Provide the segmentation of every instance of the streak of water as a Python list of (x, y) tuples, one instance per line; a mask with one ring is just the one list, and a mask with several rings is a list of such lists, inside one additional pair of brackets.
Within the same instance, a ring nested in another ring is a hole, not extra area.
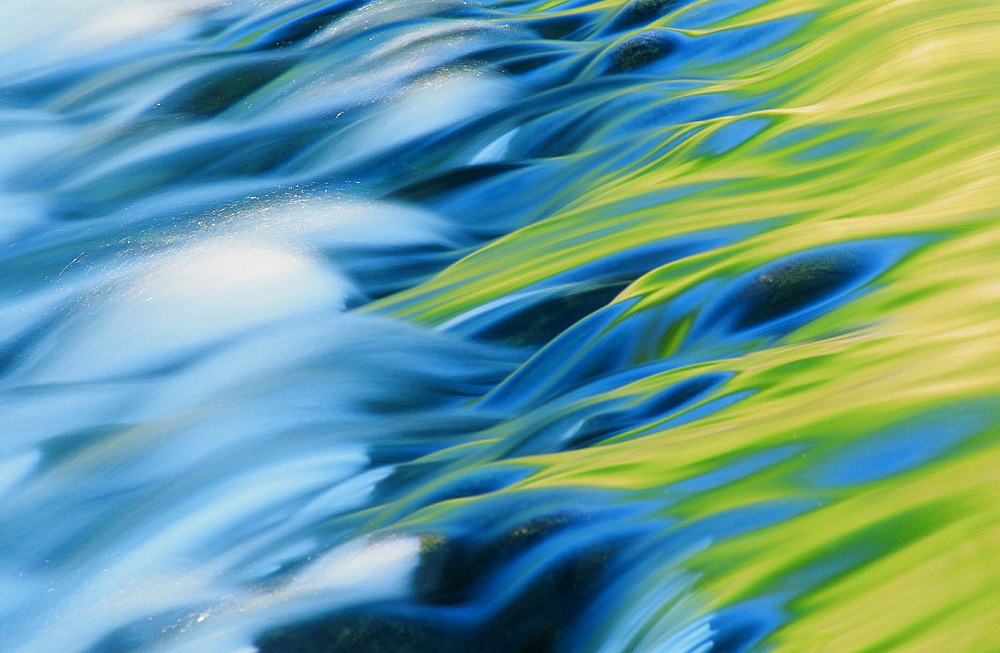
[(954, 3), (772, 0), (461, 2), (446, 0), (59, 2), (7, 2), (0, 31), (0, 267), (0, 649), (21, 652), (561, 651), (566, 653), (923, 650), (995, 650), (997, 517), (999, 228), (996, 10), (987, 0)]

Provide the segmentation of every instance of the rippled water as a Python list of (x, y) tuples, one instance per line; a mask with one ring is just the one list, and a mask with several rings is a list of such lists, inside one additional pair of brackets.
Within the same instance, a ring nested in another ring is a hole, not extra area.
[(206, 0), (5, 0), (0, 31), (0, 552), (0, 649), (21, 652), (563, 651), (571, 653), (793, 651), (998, 651), (1000, 383), (999, 11), (994, 1), (697, 0), (470, 2), (427, 0), (218, 1)]

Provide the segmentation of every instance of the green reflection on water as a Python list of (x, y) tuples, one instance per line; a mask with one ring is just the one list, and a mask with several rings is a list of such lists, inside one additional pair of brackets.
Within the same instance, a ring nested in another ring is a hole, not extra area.
[[(686, 563), (700, 577), (696, 587), (712, 609), (766, 594), (789, 592), (792, 618), (765, 642), (778, 651), (997, 651), (1000, 530), (999, 419), (993, 401), (1000, 387), (1000, 226), (999, 13), (994, 2), (774, 1), (715, 23), (685, 28), (692, 37), (795, 15), (807, 20), (794, 35), (750, 57), (700, 67), (695, 60), (685, 74), (705, 83), (679, 96), (724, 92), (736, 97), (771, 97), (773, 108), (682, 125), (621, 144), (646, 154), (608, 167), (574, 187), (575, 201), (540, 223), (525, 227), (474, 253), (421, 286), (383, 301), (376, 308), (432, 325), (613, 252), (712, 228), (758, 222), (768, 228), (728, 245), (664, 265), (636, 280), (618, 298), (641, 296), (640, 310), (660, 307), (706, 280), (730, 278), (794, 253), (828, 245), (891, 236), (919, 236), (923, 243), (875, 281), (869, 291), (783, 336), (740, 353), (646, 378), (635, 385), (649, 391), (710, 371), (735, 371), (724, 392), (752, 390), (755, 394), (711, 415), (669, 428), (647, 427), (643, 438), (621, 437), (603, 446), (532, 458), (546, 468), (527, 485), (596, 485), (631, 489), (663, 487), (757, 452), (785, 445), (802, 445), (800, 453), (742, 479), (682, 499), (669, 510), (686, 521), (771, 499), (814, 499), (816, 507), (800, 516), (714, 544)], [(841, 448), (931, 412), (975, 405), (985, 426), (919, 464), (881, 477), (838, 486), (812, 482), (808, 472)], [(719, 132), (752, 116), (765, 126), (742, 143), (719, 153)], [(706, 5), (700, 1), (659, 22), (667, 26)], [(691, 136), (661, 151), (649, 146), (680, 134)], [(672, 354), (684, 333), (662, 342), (662, 354)], [(653, 195), (693, 188), (664, 202)], [(645, 208), (632, 200), (653, 197)]]

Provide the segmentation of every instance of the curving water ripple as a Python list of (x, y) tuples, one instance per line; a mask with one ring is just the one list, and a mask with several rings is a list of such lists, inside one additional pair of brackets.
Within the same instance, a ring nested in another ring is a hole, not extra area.
[(0, 650), (23, 652), (497, 652), (988, 651), (997, 649), (998, 513), (1000, 194), (996, 81), (1000, 19), (993, 2), (740, 0), (462, 1), (455, 0), (7, 1), (0, 31), (0, 561)]

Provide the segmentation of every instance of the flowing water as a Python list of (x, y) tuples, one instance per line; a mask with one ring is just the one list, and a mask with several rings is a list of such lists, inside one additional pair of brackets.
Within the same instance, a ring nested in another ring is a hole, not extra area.
[(0, 650), (14, 652), (468, 652), (1000, 651), (1000, 473), (1000, 179), (1000, 9), (994, 0), (638, 0), (489, 2), (448, 0), (4, 0), (0, 30)]

